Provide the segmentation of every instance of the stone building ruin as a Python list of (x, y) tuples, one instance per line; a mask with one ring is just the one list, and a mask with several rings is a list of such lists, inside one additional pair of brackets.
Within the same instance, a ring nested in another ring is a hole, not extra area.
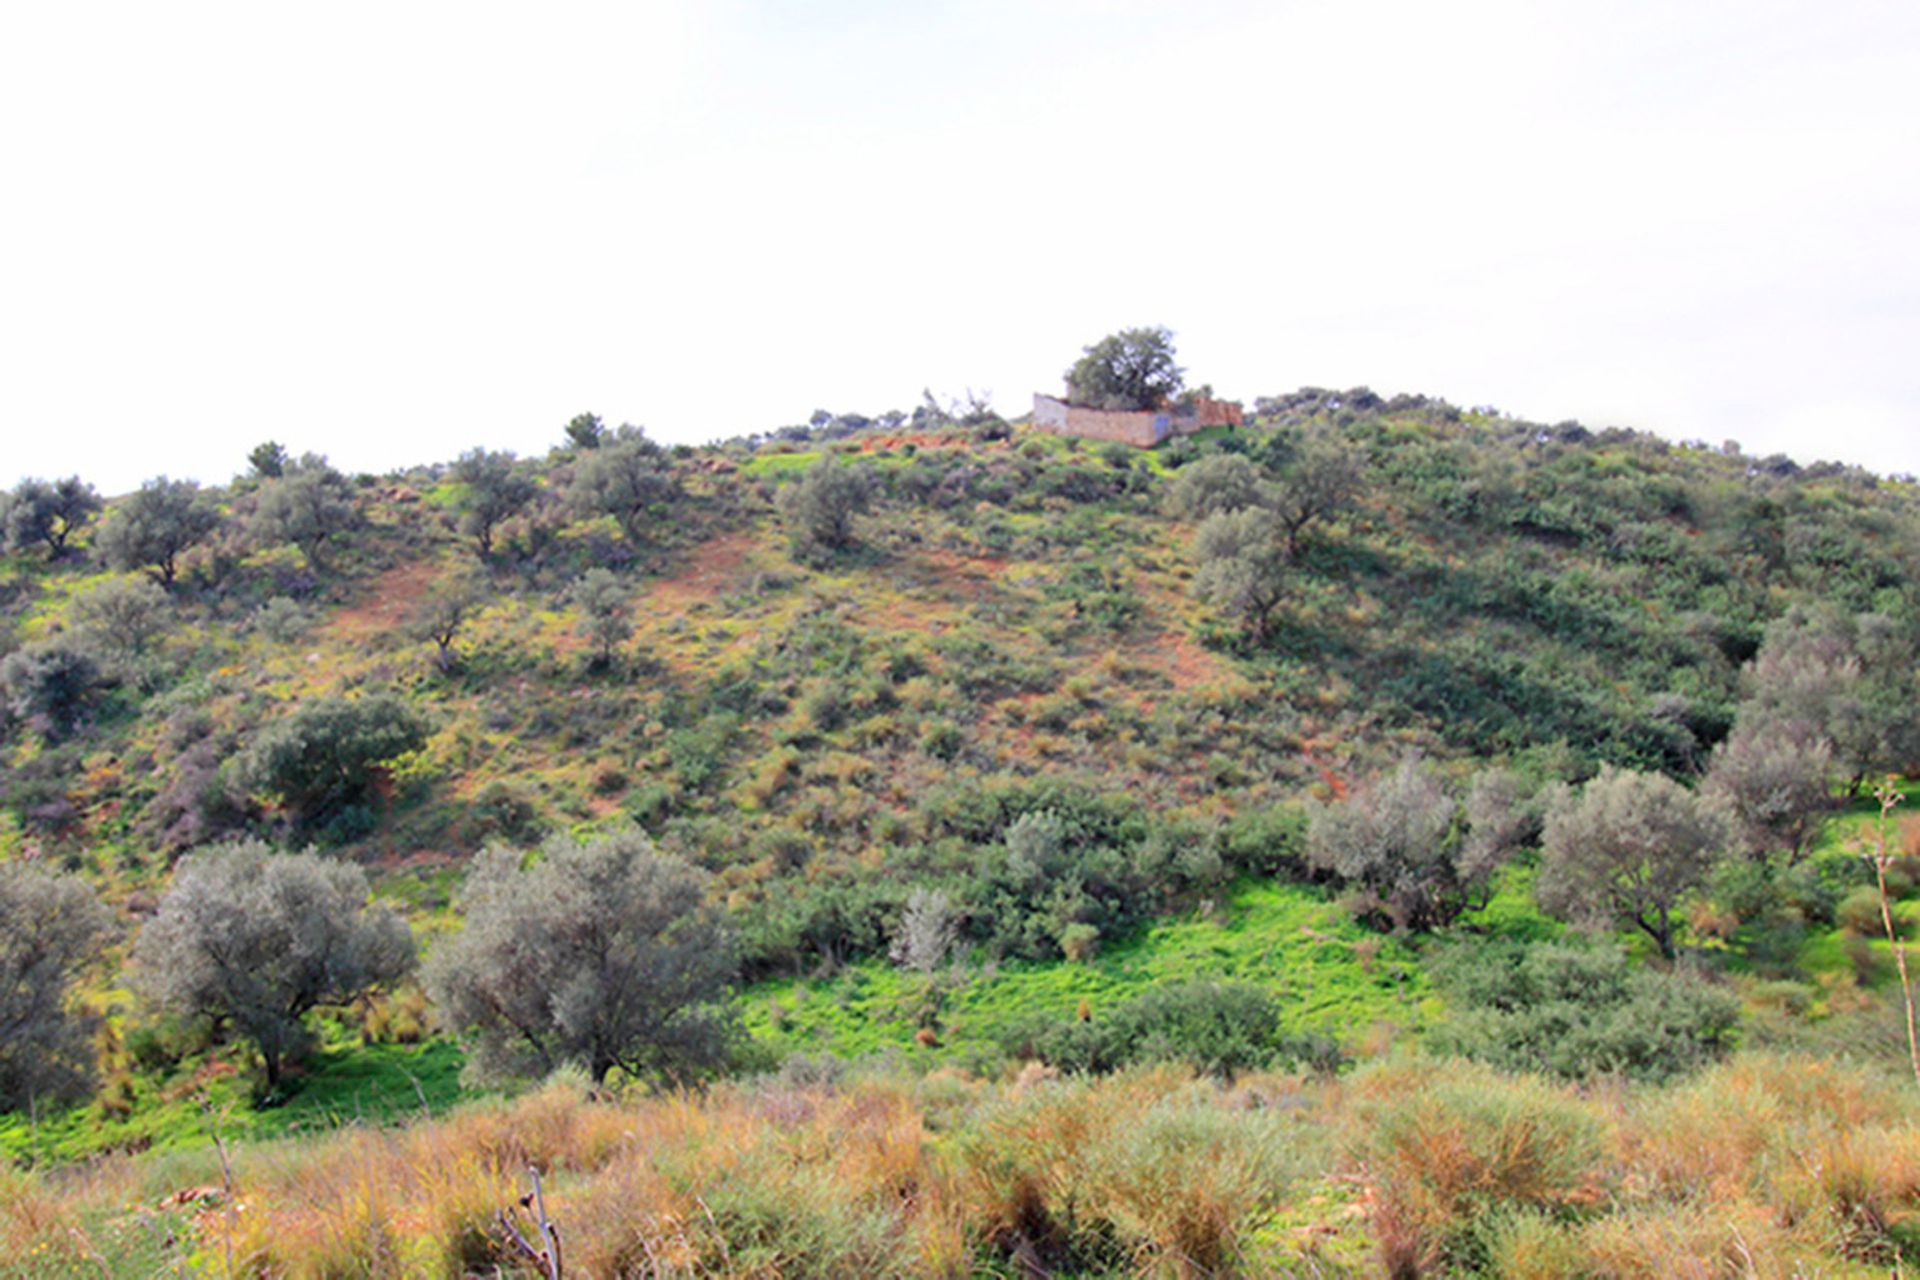
[(1243, 410), (1241, 404), (1202, 396), (1154, 410), (1108, 410), (1073, 403), (1035, 392), (1032, 422), (1036, 428), (1053, 434), (1119, 442), (1142, 448), (1154, 447), (1174, 437), (1189, 435), (1212, 426), (1243, 426)]

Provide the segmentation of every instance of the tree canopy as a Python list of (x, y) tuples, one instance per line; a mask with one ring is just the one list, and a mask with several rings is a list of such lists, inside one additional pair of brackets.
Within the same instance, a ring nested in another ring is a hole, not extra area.
[(1675, 914), (1684, 897), (1702, 885), (1716, 858), (1725, 850), (1732, 830), (1723, 812), (1668, 776), (1607, 768), (1577, 791), (1563, 792), (1548, 812), (1542, 839), (1543, 856), (1537, 891), (1543, 906), (1565, 918), (1621, 922), (1644, 931), (1670, 960), (1674, 955)]
[(1123, 330), (1086, 347), (1082, 356), (1065, 374), (1069, 401), (1098, 408), (1120, 410), (1157, 409), (1179, 394), (1184, 385), (1184, 371), (1176, 365), (1172, 332), (1163, 326)]
[(32, 478), (21, 481), (10, 493), (0, 494), (0, 547), (17, 551), (42, 542), (52, 558), (65, 554), (71, 537), (100, 511), (102, 502), (94, 488), (75, 475), (51, 482)]
[(575, 509), (587, 514), (612, 515), (630, 542), (648, 543), (653, 522), (679, 493), (679, 486), (673, 478), (665, 451), (638, 427), (622, 426), (615, 433), (598, 437), (598, 445), (585, 449), (576, 469), (569, 494)]
[(428, 733), (427, 722), (407, 702), (389, 693), (356, 698), (330, 697), (303, 702), (287, 715), (264, 728), (238, 758), (236, 772), (243, 784), (280, 799), (299, 822), (311, 826), (327, 822), (345, 807), (363, 802), (372, 786), (374, 766), (422, 746)]
[(94, 959), (112, 921), (89, 887), (74, 877), (49, 875), (16, 863), (0, 863), (0, 1112), (83, 1095), (94, 1071), (90, 1037), (96, 1021), (73, 1003), (74, 988), (82, 969)]
[(451, 477), (463, 487), (456, 501), (461, 531), (474, 539), (478, 553), (483, 559), (492, 555), (494, 534), (498, 526), (524, 509), (540, 491), (531, 475), (521, 470), (513, 453), (506, 451), (497, 452), (476, 448), (461, 455), (451, 470)]
[(356, 526), (361, 518), (348, 480), (321, 456), (309, 454), (286, 466), (280, 476), (267, 482), (260, 494), (251, 528), (264, 543), (292, 543), (299, 546), (311, 565), (325, 568), (328, 545), (336, 536)]
[(374, 988), (394, 983), (411, 971), (416, 957), (412, 935), (404, 922), (385, 907), (368, 906), (368, 882), (360, 868), (313, 853), (280, 854), (257, 840), (206, 848), (183, 859), (153, 919), (141, 930), (132, 955), (139, 982), (161, 1008), (229, 1024), (261, 1051), (269, 1090), (278, 1085), (287, 1059), (308, 1041), (304, 1017), (319, 1005), (347, 1004)]
[(634, 625), (628, 613), (629, 593), (615, 573), (603, 568), (594, 568), (576, 582), (571, 594), (582, 613), (576, 631), (594, 645), (593, 666), (597, 669), (611, 668), (618, 648), (632, 635)]
[(1482, 901), (1490, 874), (1514, 852), (1519, 839), (1512, 816), (1516, 802), (1507, 777), (1489, 772), (1475, 781), (1466, 815), (1474, 825), (1468, 839), (1456, 828), (1463, 807), (1448, 795), (1431, 766), (1410, 756), (1395, 771), (1359, 782), (1343, 800), (1311, 806), (1305, 848), (1309, 864), (1332, 873), (1364, 894), (1363, 913), (1383, 916), (1398, 928), (1428, 929), (1451, 923), (1462, 911)]
[(735, 970), (730, 935), (704, 896), (704, 875), (656, 852), (644, 833), (629, 828), (578, 842), (563, 834), (547, 840), (529, 867), (518, 850), (495, 845), (475, 858), (463, 891), (466, 926), (436, 947), (426, 966), (425, 980), (447, 1024), (474, 1036), (476, 1065), (495, 1077), (543, 1073), (571, 1060), (600, 1082), (616, 1067), (636, 1078), (660, 1082), (694, 1079), (726, 1061), (736, 1032), (735, 1015), (721, 1004)]
[(876, 485), (870, 469), (863, 465), (843, 466), (830, 457), (823, 457), (777, 494), (776, 502), (796, 547), (804, 552), (817, 553), (844, 550), (853, 544), (853, 517), (870, 509)]
[(148, 481), (116, 507), (103, 524), (96, 541), (110, 566), (122, 570), (146, 569), (162, 587), (171, 588), (178, 572), (179, 555), (206, 538), (220, 525), (220, 514), (212, 499), (193, 480), (174, 480), (162, 475)]

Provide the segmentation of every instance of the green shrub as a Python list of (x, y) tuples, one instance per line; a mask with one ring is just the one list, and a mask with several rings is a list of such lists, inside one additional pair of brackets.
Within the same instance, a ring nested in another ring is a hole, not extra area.
[(1185, 1064), (1198, 1071), (1228, 1078), (1240, 1072), (1285, 1064), (1330, 1069), (1340, 1062), (1339, 1048), (1324, 1037), (1291, 1035), (1280, 1030), (1280, 1003), (1271, 993), (1252, 984), (1198, 980), (1152, 987), (1100, 1018), (1063, 1020), (1041, 1014), (1014, 1024), (1001, 1039), (1008, 1055), (1039, 1060), (1075, 1072), (1105, 1072), (1136, 1064), (1163, 1062)]
[(1634, 1079), (1660, 1081), (1691, 1071), (1723, 1055), (1731, 1046), (1740, 1006), (1734, 994), (1696, 977), (1633, 968), (1624, 952), (1615, 947), (1474, 943), (1446, 954), (1432, 972), (1457, 1009), (1452, 1018), (1435, 1029), (1428, 1043), (1439, 1052), (1454, 1053), (1512, 1071), (1538, 1071), (1570, 1080), (1615, 1073)]
[[(1864, 885), (1851, 890), (1840, 902), (1835, 911), (1836, 922), (1843, 928), (1860, 937), (1884, 936), (1885, 927), (1880, 896), (1876, 887)], [(1900, 932), (1900, 921), (1895, 920), (1896, 934)]]
[(308, 610), (292, 598), (277, 594), (259, 608), (254, 615), (254, 626), (261, 633), (277, 643), (293, 643), (311, 626), (313, 620)]
[(667, 752), (681, 786), (687, 792), (703, 791), (716, 780), (722, 770), (726, 753), (739, 726), (739, 717), (731, 712), (720, 712), (705, 718), (696, 725), (674, 731), (667, 736)]
[(429, 727), (424, 718), (396, 695), (377, 694), (359, 698), (329, 697), (301, 703), (292, 712), (260, 731), (238, 758), (235, 771), (245, 787), (278, 798), (298, 823), (318, 830), (337, 818), (356, 830), (364, 824), (359, 816), (345, 811), (364, 806), (371, 796), (376, 766), (424, 745)]
[(964, 744), (965, 736), (962, 730), (952, 722), (943, 719), (933, 721), (927, 724), (920, 737), (920, 748), (927, 754), (939, 760), (952, 760)]
[(1225, 861), (1234, 871), (1269, 877), (1303, 878), (1305, 873), (1304, 853), (1307, 824), (1307, 814), (1297, 805), (1285, 804), (1245, 811), (1234, 816), (1221, 830), (1220, 846)]
[(68, 643), (55, 642), (18, 650), (0, 659), (0, 690), (7, 698), (7, 710), (14, 717), (35, 727), (47, 741), (54, 742), (71, 734), (85, 718), (103, 679), (98, 665), (88, 653)]

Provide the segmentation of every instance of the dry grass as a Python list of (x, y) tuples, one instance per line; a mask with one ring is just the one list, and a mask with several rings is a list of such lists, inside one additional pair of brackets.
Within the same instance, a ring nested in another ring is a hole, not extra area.
[(1486, 1246), (1479, 1229), (1499, 1214), (1521, 1211), (1557, 1220), (1578, 1216), (1608, 1198), (1613, 1177), (1606, 1128), (1597, 1108), (1564, 1088), (1533, 1079), (1504, 1077), (1474, 1064), (1395, 1064), (1365, 1072), (1353, 1084), (1359, 1100), (1349, 1119), (1355, 1127), (1352, 1148), (1372, 1194), (1371, 1205), (1383, 1268), (1395, 1275), (1419, 1275), (1439, 1267), (1473, 1265), (1485, 1260)]
[(1341, 1274), (1662, 1277), (1876, 1275), (1920, 1261), (1920, 1105), (1894, 1081), (1818, 1059), (1743, 1056), (1671, 1089), (1584, 1093), (1457, 1063), (1401, 1057), (1332, 1083), (1250, 1075), (1227, 1088), (1166, 1068), (1086, 1081), (1033, 1072), (999, 1083), (942, 1072), (917, 1080), (867, 1076), (840, 1083), (741, 1083), (701, 1096), (605, 1099), (564, 1077), (512, 1103), (477, 1106), (403, 1130), (352, 1130), (323, 1140), (242, 1148), (234, 1154), (235, 1196), (221, 1197), (219, 1161), (211, 1153), (123, 1160), (47, 1178), (0, 1171), (0, 1276), (212, 1274), (270, 1277), (518, 1275), (493, 1222), (526, 1189), (528, 1166), (542, 1170), (550, 1213), (564, 1233), (569, 1277), (728, 1277)]

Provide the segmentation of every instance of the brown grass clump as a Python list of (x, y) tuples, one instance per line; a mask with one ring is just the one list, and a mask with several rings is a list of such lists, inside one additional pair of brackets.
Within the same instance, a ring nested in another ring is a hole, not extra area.
[(1287, 1119), (1276, 1111), (1231, 1107), (1213, 1084), (1195, 1083), (1185, 1071), (1158, 1069), (1128, 1073), (1105, 1081), (1028, 1081), (978, 1114), (949, 1161), (968, 1229), (1023, 1273), (1066, 1270), (1105, 1274), (1136, 1272), (1182, 1276), (1242, 1274), (1251, 1233), (1273, 1216), (1306, 1162), (1299, 1152), (1317, 1142), (1290, 1130)]
[(65, 1267), (79, 1268), (94, 1256), (74, 1212), (27, 1174), (0, 1166), (0, 1256), (17, 1263), (44, 1263), (48, 1271)]
[(1828, 1134), (1884, 1124), (1912, 1110), (1886, 1081), (1867, 1072), (1823, 1059), (1755, 1054), (1712, 1067), (1690, 1082), (1640, 1100), (1623, 1122), (1622, 1153), (1634, 1179), (1663, 1194), (1733, 1198), (1763, 1192), (1794, 1167), (1807, 1142)]
[(1502, 1213), (1531, 1212), (1557, 1220), (1583, 1215), (1604, 1200), (1613, 1177), (1609, 1133), (1596, 1108), (1567, 1090), (1530, 1078), (1503, 1077), (1478, 1065), (1451, 1062), (1396, 1065), (1363, 1073), (1354, 1083), (1362, 1102), (1355, 1112), (1354, 1154), (1366, 1186), (1382, 1265), (1390, 1275), (1420, 1275), (1438, 1266), (1476, 1266), (1485, 1261), (1484, 1228)]
[(1208, 1097), (1179, 1096), (1162, 1099), (1105, 1134), (1090, 1153), (1087, 1194), (1141, 1263), (1182, 1276), (1211, 1276), (1240, 1269), (1248, 1229), (1270, 1217), (1299, 1173), (1298, 1145), (1284, 1119), (1269, 1111), (1232, 1114)]
[(1833, 1132), (1800, 1151), (1801, 1170), (1780, 1178), (1779, 1196), (1790, 1219), (1800, 1218), (1818, 1242), (1845, 1257), (1885, 1265), (1920, 1252), (1920, 1127), (1905, 1125)]
[(1801, 1274), (1771, 1211), (1750, 1201), (1707, 1204), (1662, 1204), (1635, 1206), (1575, 1227), (1556, 1227), (1557, 1265), (1528, 1268), (1504, 1241), (1493, 1251), (1497, 1274), (1514, 1276), (1602, 1276), (1624, 1280), (1717, 1280), (1722, 1277), (1780, 1278)]
[(1920, 1257), (1920, 1106), (1893, 1079), (1820, 1059), (1747, 1054), (1666, 1089), (1603, 1085), (1581, 1092), (1464, 1063), (1395, 1056), (1335, 1081), (1250, 1074), (1229, 1087), (1166, 1067), (1092, 1080), (1037, 1072), (994, 1083), (947, 1070), (908, 1080), (799, 1070), (698, 1095), (610, 1099), (565, 1076), (514, 1102), (476, 1105), (403, 1130), (352, 1130), (322, 1139), (244, 1147), (233, 1153), (234, 1195), (225, 1196), (217, 1153), (161, 1153), (53, 1175), (0, 1171), (0, 1276), (227, 1274), (261, 1277), (524, 1275), (495, 1224), (539, 1168), (572, 1278), (1093, 1276), (1454, 1275), (1637, 1277), (1770, 1277), (1910, 1273)]

